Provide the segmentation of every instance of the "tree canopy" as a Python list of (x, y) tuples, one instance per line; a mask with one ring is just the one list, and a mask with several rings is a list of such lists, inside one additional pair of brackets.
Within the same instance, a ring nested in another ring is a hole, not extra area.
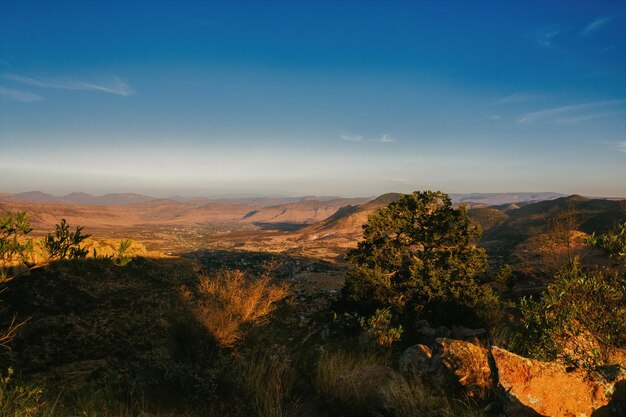
[(363, 240), (349, 254), (349, 261), (355, 268), (347, 281), (343, 292), (344, 298), (367, 314), (372, 314), (376, 309), (391, 308), (397, 313), (413, 315), (417, 312), (423, 312), (430, 318), (448, 316), (453, 319), (475, 309), (480, 303), (497, 301), (496, 295), (488, 288), (481, 286), (476, 277), (487, 269), (485, 250), (477, 247), (482, 231), (468, 216), (464, 207), (454, 208), (446, 193), (429, 191), (418, 192), (406, 195), (373, 213), (364, 227)]

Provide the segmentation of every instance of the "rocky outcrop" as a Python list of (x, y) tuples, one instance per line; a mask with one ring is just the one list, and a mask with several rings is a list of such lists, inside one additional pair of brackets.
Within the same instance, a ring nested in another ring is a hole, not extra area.
[(607, 405), (610, 401), (614, 390), (614, 384), (605, 380), (598, 375), (578, 370), (569, 370), (562, 364), (555, 362), (543, 362), (522, 357), (497, 347), (492, 347), (491, 351), (498, 374), (498, 386), (504, 396), (503, 406), (507, 415), (514, 416), (528, 414), (531, 410), (540, 415), (556, 417), (569, 417), (592, 416), (595, 410)]
[(404, 375), (421, 378), (449, 391), (454, 387), (465, 396), (474, 399), (496, 398), (499, 406), (507, 417), (529, 416), (574, 417), (611, 417), (626, 416), (626, 371), (617, 365), (610, 372), (604, 373), (573, 370), (558, 362), (545, 362), (525, 358), (495, 346), (488, 349), (467, 341), (440, 338), (430, 347), (423, 345), (412, 346), (403, 353), (400, 359), (400, 370)]

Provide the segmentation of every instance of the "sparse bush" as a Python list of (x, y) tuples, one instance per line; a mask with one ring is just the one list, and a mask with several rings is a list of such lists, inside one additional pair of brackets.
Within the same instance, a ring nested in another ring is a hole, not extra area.
[(598, 247), (606, 250), (610, 256), (622, 262), (626, 265), (626, 223), (619, 225), (616, 229), (597, 235), (594, 233), (588, 238), (587, 243), (590, 245)]
[(25, 239), (25, 236), (33, 230), (30, 226), (29, 219), (25, 212), (12, 213), (7, 211), (0, 219), (0, 283), (9, 279), (8, 267), (17, 261), (28, 266), (30, 264), (29, 259), (29, 255), (32, 251), (33, 245), (31, 239)]
[(128, 240), (121, 240), (116, 250), (116, 257), (115, 261), (116, 265), (120, 266), (124, 266), (128, 264), (132, 259), (133, 254), (131, 249), (132, 241)]
[(497, 283), (507, 286), (508, 288), (512, 288), (515, 283), (515, 276), (512, 267), (507, 264), (503, 264), (497, 271), (494, 280)]
[(79, 259), (83, 259), (88, 255), (88, 250), (81, 247), (81, 242), (91, 235), (82, 235), (83, 227), (78, 226), (74, 232), (71, 232), (65, 219), (62, 219), (61, 223), (57, 225), (54, 234), (48, 234), (44, 240), (43, 245), (50, 259), (54, 259), (63, 260), (67, 259), (72, 260)]
[[(255, 280), (246, 277), (243, 272), (237, 270), (220, 273), (214, 276), (200, 276), (200, 281), (197, 287), (197, 312), (198, 318), (222, 346), (232, 346), (241, 336), (241, 327), (245, 324), (255, 322), (270, 313), (274, 308), (275, 303), (284, 298), (288, 292), (286, 285), (276, 285), (271, 283), (271, 279), (267, 274)], [(187, 289), (183, 289), (183, 297), (188, 298), (193, 298), (193, 294)]]
[(0, 415), (9, 417), (35, 417), (54, 416), (54, 406), (47, 405), (43, 398), (43, 392), (41, 388), (26, 384), (21, 384), (13, 379), (13, 369), (9, 368), (5, 375), (0, 375)]
[(396, 341), (400, 340), (403, 330), (402, 326), (392, 327), (391, 321), (392, 319), (392, 315), (389, 309), (377, 309), (373, 315), (366, 320), (364, 317), (359, 320), (361, 326), (375, 343), (380, 346), (390, 346)]
[(585, 273), (577, 263), (562, 270), (548, 286), (541, 300), (523, 299), (521, 305), (525, 335), (527, 341), (525, 353), (537, 358), (547, 360), (559, 359), (576, 366), (593, 368), (610, 362), (612, 349), (626, 347), (626, 276), (617, 272), (606, 269), (597, 269)]

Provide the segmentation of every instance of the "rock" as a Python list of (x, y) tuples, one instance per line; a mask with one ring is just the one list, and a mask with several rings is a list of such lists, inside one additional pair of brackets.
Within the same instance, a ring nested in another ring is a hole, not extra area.
[(450, 329), (444, 326), (440, 326), (435, 329), (435, 336), (441, 338), (448, 338), (451, 336), (451, 332)]
[(464, 339), (471, 338), (482, 335), (486, 334), (486, 329), (482, 328), (476, 329), (471, 329), (466, 327), (460, 326), (452, 326), (451, 332), (452, 334), (452, 338), (457, 339)]
[(610, 383), (600, 378), (579, 370), (568, 372), (564, 365), (556, 362), (544, 362), (525, 358), (494, 346), (491, 351), (498, 373), (499, 387), (504, 395), (503, 407), (506, 414), (512, 416), (540, 415), (555, 417), (577, 417), (584, 416), (591, 417), (595, 410), (607, 405), (613, 392), (614, 383)]
[(421, 344), (417, 344), (406, 349), (399, 358), (399, 369), (402, 374), (411, 377), (424, 375), (432, 370), (432, 351), (426, 346)]
[(423, 327), (420, 329), (420, 333), (425, 336), (429, 336), (434, 337), (436, 334), (436, 330), (429, 327)]
[(360, 415), (378, 416), (385, 415), (394, 407), (389, 397), (389, 393), (396, 392), (394, 388), (399, 384), (406, 384), (403, 377), (399, 373), (388, 367), (377, 365), (373, 365), (368, 367), (358, 370), (337, 379), (333, 384), (333, 389), (336, 399)]
[(445, 339), (437, 339), (438, 349), (440, 355), (441, 369), (453, 379), (461, 390), (467, 397), (477, 399), (484, 399), (493, 386), (493, 381), (491, 369), (489, 363), (489, 358), (487, 349), (465, 341), (443, 338)]

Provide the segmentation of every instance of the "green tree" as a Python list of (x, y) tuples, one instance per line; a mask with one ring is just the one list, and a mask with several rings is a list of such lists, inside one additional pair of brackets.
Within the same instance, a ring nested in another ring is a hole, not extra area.
[(355, 250), (349, 251), (349, 262), (355, 267), (343, 289), (344, 299), (366, 315), (371, 315), (378, 309), (390, 308), (403, 321), (414, 321), (417, 312), (429, 319), (440, 322), (460, 323), (479, 320), (488, 321), (497, 313), (499, 302), (497, 295), (489, 288), (480, 284), (476, 276), (485, 271), (487, 266), (485, 251), (476, 246), (482, 232), (479, 226), (470, 219), (464, 207), (454, 208), (449, 197), (443, 192), (423, 191), (401, 196), (398, 200), (370, 215), (364, 228), (363, 239)]

